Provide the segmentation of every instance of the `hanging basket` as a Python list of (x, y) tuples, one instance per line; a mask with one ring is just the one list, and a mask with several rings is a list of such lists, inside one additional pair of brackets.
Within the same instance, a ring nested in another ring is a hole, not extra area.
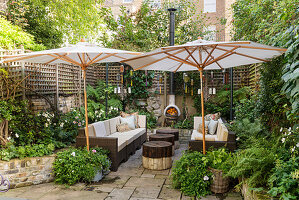
[(219, 170), (211, 168), (209, 169), (213, 174), (213, 180), (211, 186), (211, 190), (212, 192), (217, 194), (226, 193), (229, 189), (229, 178), (227, 178), (223, 176), (223, 171), (221, 170)]

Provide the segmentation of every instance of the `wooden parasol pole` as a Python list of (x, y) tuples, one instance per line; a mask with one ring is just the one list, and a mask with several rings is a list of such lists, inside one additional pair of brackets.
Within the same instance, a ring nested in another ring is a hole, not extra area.
[(203, 154), (207, 153), (204, 151), (206, 150), (205, 147), (205, 126), (204, 111), (204, 103), (203, 88), (203, 68), (202, 68), (198, 71), (200, 71), (201, 89), (201, 100), (202, 116), (202, 127), (203, 143)]
[(86, 139), (87, 149), (89, 152), (89, 137), (88, 122), (88, 115), (87, 100), (86, 85), (86, 67), (84, 67), (82, 68), (83, 72), (84, 88), (84, 96), (85, 112), (85, 119), (86, 125), (85, 129)]

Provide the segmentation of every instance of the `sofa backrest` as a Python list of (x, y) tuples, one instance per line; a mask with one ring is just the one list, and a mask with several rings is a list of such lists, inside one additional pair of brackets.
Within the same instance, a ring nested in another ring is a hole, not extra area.
[[(88, 127), (89, 136), (91, 136), (95, 137), (96, 136), (94, 128), (92, 124), (89, 124)], [(84, 127), (84, 129), (85, 129), (85, 128)]]
[(114, 117), (116, 118), (109, 119), (110, 129), (110, 133), (112, 134), (116, 132), (117, 132), (117, 130), (116, 126), (120, 124), (120, 120), (119, 117)]
[(216, 134), (219, 142), (220, 141), (227, 141), (228, 137), (228, 130), (221, 118), (219, 118), (218, 121), (217, 131)]

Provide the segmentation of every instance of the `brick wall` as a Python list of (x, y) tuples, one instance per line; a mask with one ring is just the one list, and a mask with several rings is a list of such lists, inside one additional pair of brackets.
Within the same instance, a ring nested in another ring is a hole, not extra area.
[(0, 174), (5, 178), (9, 180), (10, 184), (10, 188), (15, 188), (27, 186), (44, 183), (53, 181), (54, 177), (52, 171), (52, 165), (55, 159), (55, 155), (49, 155), (51, 156), (38, 157), (19, 159), (15, 159), (8, 161), (0, 161)]

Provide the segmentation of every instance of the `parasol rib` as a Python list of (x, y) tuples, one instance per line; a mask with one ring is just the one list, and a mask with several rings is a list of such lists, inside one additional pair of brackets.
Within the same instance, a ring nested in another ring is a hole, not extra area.
[[(134, 70), (134, 71), (139, 70), (146, 67), (150, 65), (158, 62), (164, 59), (170, 58), (168, 57), (170, 56), (167, 56), (163, 57), (159, 59), (144, 65)], [(185, 50), (180, 50), (182, 51), (178, 51), (173, 54), (175, 55), (184, 51)]]
[[(194, 51), (192, 53), (188, 50), (189, 49), (185, 47), (184, 49), (185, 49), (195, 62), (199, 67), (201, 64), (200, 65), (196, 59), (195, 59), (193, 55), (192, 55)], [(185, 58), (185, 60), (186, 60), (186, 59)]]
[[(256, 49), (266, 50), (283, 51), (285, 52), (287, 49), (283, 49), (269, 48), (261, 47), (247, 46), (238, 46), (239, 48), (243, 48)], [(236, 45), (224, 44), (218, 44), (218, 46), (231, 47), (238, 47)]]
[(213, 60), (213, 61), (206, 63), (203, 64), (204, 67), (209, 65), (217, 61), (227, 57), (228, 56), (232, 55), (234, 50), (235, 50), (240, 47), (237, 47), (239, 46), (235, 47), (232, 49), (228, 50), (223, 54)]
[[(184, 59), (186, 60), (191, 56), (197, 48), (195, 48), (191, 53), (191, 55), (190, 54)], [(175, 74), (183, 64), (182, 62), (176, 69), (174, 72)]]
[(49, 64), (54, 61), (60, 59), (60, 57), (67, 55), (67, 53), (66, 53), (61, 56), (57, 58), (55, 58), (44, 64)]
[(203, 64), (204, 67), (205, 65), (206, 64), (208, 59), (210, 59), (208, 58), (212, 56), (211, 55), (217, 46), (216, 44), (210, 52), (208, 52), (203, 46), (203, 48), (208, 54), (208, 55), (205, 60)]
[(171, 59), (181, 62), (191, 65), (196, 67), (199, 66), (194, 63), (189, 61), (189, 62), (184, 60), (184, 59), (178, 57), (174, 55), (167, 52), (163, 52), (171, 57), (168, 58)]
[(92, 62), (104, 53), (100, 53), (96, 55), (93, 59), (89, 61), (86, 65), (90, 65), (94, 63)]

